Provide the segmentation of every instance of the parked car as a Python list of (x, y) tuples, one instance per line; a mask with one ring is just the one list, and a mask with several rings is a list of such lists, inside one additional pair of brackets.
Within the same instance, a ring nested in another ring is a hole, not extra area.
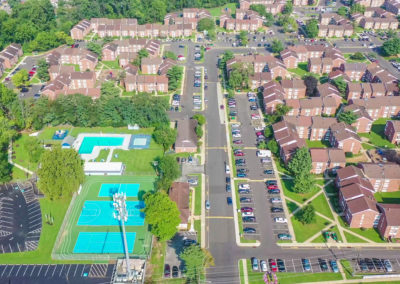
[(278, 189), (278, 186), (276, 185), (269, 184), (271, 185), (267, 185), (267, 189)]
[(254, 212), (254, 209), (250, 207), (242, 207), (241, 210), (241, 212)]
[(164, 276), (165, 278), (169, 278), (171, 277), (171, 273), (170, 266), (169, 264), (165, 264), (164, 269)]
[(291, 240), (291, 236), (290, 234), (280, 233), (282, 234), (278, 234), (277, 236), (279, 240)]
[(239, 133), (236, 133), (232, 134), (233, 138), (241, 138), (241, 134)]
[(253, 271), (257, 271), (259, 270), (259, 266), (258, 259), (254, 257), (252, 258), (251, 259), (252, 269)]
[(260, 263), (262, 273), (263, 272), (267, 272), (268, 270), (267, 264), (265, 260), (261, 260)]
[(262, 164), (266, 164), (271, 162), (271, 158), (262, 158), (261, 161)]
[(232, 198), (231, 197), (227, 197), (227, 205), (232, 205)]
[(281, 198), (277, 197), (273, 197), (275, 198), (271, 198), (270, 201), (270, 202), (274, 204), (275, 203), (282, 203), (282, 202)]
[(252, 120), (256, 120), (261, 118), (259, 114), (252, 114), (251, 117)]
[(271, 189), (267, 191), (269, 192), (267, 193), (272, 194), (280, 194), (280, 190), (278, 189)]
[(374, 270), (375, 268), (374, 264), (372, 260), (373, 259), (367, 258), (366, 257), (365, 261), (369, 270)]
[(384, 258), (383, 263), (385, 268), (387, 272), (392, 272), (393, 270), (392, 265), (390, 261), (391, 260), (385, 259)]
[(309, 259), (303, 259), (301, 260), (303, 267), (303, 269), (306, 271), (311, 271), (311, 267)]
[(233, 144), (243, 144), (243, 141), (241, 140), (235, 140), (234, 139)]
[(250, 109), (254, 111), (258, 109), (257, 105), (252, 105), (251, 104)]
[(196, 185), (198, 184), (198, 180), (196, 179), (188, 179), (188, 183), (191, 185), (197, 186)]
[(284, 209), (279, 207), (271, 207), (271, 212), (275, 213), (279, 213), (284, 212)]
[(287, 219), (282, 217), (275, 217), (274, 220), (275, 223), (287, 223)]
[(368, 271), (368, 267), (366, 261), (364, 259), (360, 259), (358, 263), (361, 271), (365, 272)]
[(338, 273), (339, 271), (336, 260), (330, 260), (329, 263), (333, 272)]
[(278, 270), (277, 264), (276, 263), (274, 259), (269, 259), (269, 265), (272, 272), (277, 272)]
[(328, 266), (326, 260), (324, 259), (319, 258), (318, 260), (320, 267), (322, 271), (326, 271), (328, 270)]
[(240, 194), (250, 194), (251, 193), (250, 189), (239, 189), (238, 192)]
[(251, 216), (246, 216), (248, 217), (242, 217), (243, 222), (246, 223), (252, 223), (256, 222), (256, 218)]
[(275, 172), (271, 169), (267, 170), (266, 171), (265, 169), (264, 174), (273, 175), (274, 173)]
[(285, 265), (283, 260), (281, 259), (277, 259), (277, 264), (279, 273), (280, 272), (285, 272), (286, 268), (285, 270)]
[(240, 197), (240, 203), (251, 203), (252, 201), (252, 199), (248, 197)]
[(256, 229), (251, 227), (245, 227), (244, 229), (243, 227), (243, 232), (247, 234), (252, 234), (256, 233)]
[(376, 269), (381, 270), (384, 268), (384, 267), (380, 259), (376, 258), (372, 258), (373, 263)]
[(231, 185), (230, 184), (226, 184), (226, 192), (231, 192)]
[(179, 274), (179, 270), (177, 266), (173, 266), (172, 271), (172, 277), (174, 278), (178, 278)]
[(239, 189), (250, 189), (250, 185), (248, 184), (239, 184)]
[(235, 151), (237, 152), (234, 152), (234, 156), (244, 156), (245, 155), (244, 152), (239, 151)]
[(226, 162), (225, 167), (225, 172), (226, 174), (230, 174), (230, 169), (228, 164)]
[(225, 179), (226, 183), (230, 183), (231, 181), (231, 179), (228, 175)]
[(198, 241), (191, 239), (184, 239), (183, 241), (183, 245), (186, 246), (190, 246), (198, 243), (196, 242)]

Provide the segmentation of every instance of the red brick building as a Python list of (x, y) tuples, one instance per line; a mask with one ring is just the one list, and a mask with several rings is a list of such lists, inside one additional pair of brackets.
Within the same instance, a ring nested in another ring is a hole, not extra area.
[(384, 131), (386, 137), (391, 143), (395, 144), (399, 144), (400, 140), (400, 121), (396, 120), (390, 120), (386, 122), (386, 123)]

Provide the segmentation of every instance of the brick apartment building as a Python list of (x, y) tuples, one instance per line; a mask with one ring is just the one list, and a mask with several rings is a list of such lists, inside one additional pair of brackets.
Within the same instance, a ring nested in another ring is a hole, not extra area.
[(338, 169), (345, 167), (346, 162), (345, 158), (345, 154), (342, 149), (332, 148), (310, 148), (310, 152), (312, 163), (312, 168), (311, 172), (314, 174), (319, 174), (323, 173), (327, 170), (332, 170), (334, 173)]
[(346, 152), (350, 152), (354, 154), (358, 154), (362, 147), (361, 142), (361, 138), (357, 135), (356, 131), (353, 127), (342, 122), (330, 125), (330, 136), (329, 140), (332, 147), (342, 149)]
[(400, 121), (396, 120), (391, 120), (387, 121), (385, 126), (384, 133), (387, 139), (393, 144), (399, 144), (400, 140)]

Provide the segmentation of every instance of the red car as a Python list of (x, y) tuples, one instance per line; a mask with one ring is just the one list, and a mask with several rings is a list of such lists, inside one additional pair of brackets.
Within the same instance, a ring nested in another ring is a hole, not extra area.
[(211, 47), (206, 47), (206, 49), (207, 51), (211, 49)]
[(30, 71), (29, 74), (31, 76), (32, 76), (37, 72), (34, 71)]
[(249, 207), (242, 207), (241, 210), (241, 212), (253, 212), (254, 211), (253, 208)]
[(260, 132), (256, 132), (256, 136), (263, 136), (263, 132), (259, 131)]
[(243, 141), (241, 140), (235, 140), (234, 139), (233, 144), (243, 144)]
[(236, 152), (235, 151), (234, 156), (244, 156), (244, 153), (242, 152)]
[(269, 185), (268, 184), (267, 189), (278, 189), (278, 186), (276, 185)]
[(269, 259), (269, 265), (272, 272), (277, 272), (278, 268), (277, 269), (277, 265), (275, 261), (276, 260), (270, 259)]

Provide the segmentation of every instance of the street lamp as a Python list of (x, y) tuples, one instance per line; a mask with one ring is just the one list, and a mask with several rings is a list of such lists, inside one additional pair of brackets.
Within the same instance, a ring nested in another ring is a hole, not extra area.
[(128, 218), (128, 212), (126, 208), (126, 194), (122, 193), (115, 193), (113, 196), (113, 205), (116, 211), (113, 215), (116, 220), (117, 218), (120, 222), (122, 227), (122, 231), (124, 243), (124, 248), (126, 260), (127, 272), (127, 278), (130, 279), (134, 276), (135, 272), (133, 274), (130, 268), (129, 257), (129, 253), (128, 249), (127, 242), (125, 227), (125, 222), (127, 222)]

